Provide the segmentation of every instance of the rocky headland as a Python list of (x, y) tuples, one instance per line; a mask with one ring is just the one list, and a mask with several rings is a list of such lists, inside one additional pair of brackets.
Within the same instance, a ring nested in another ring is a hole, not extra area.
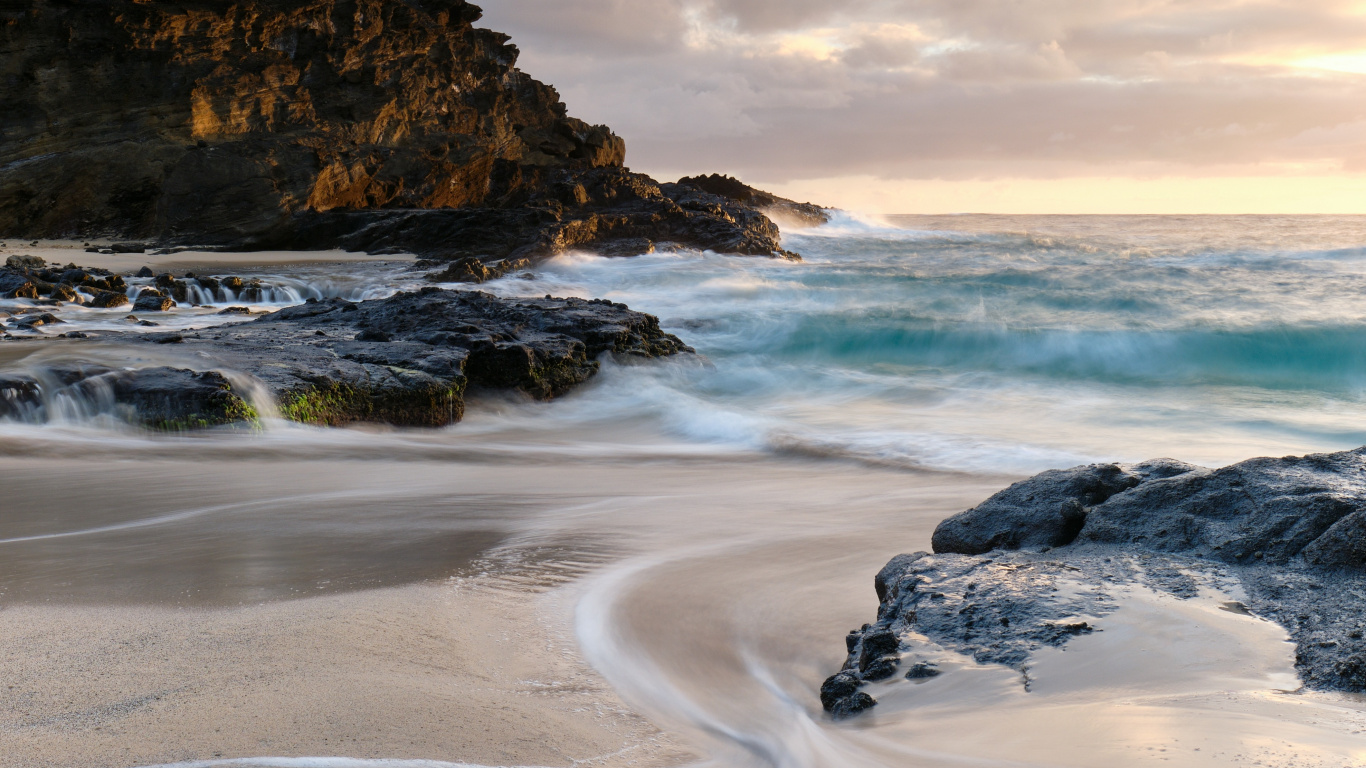
[[(791, 259), (769, 214), (802, 227), (824, 223), (829, 214), (713, 174), (663, 184), (625, 167), (625, 142), (608, 128), (572, 118), (554, 89), (515, 68), (519, 52), (506, 35), (476, 27), (481, 9), (462, 0), (195, 0), (173, 3), (115, 0), (81, 3), (38, 1), (0, 6), (0, 76), (6, 103), (0, 111), (0, 239), (100, 240), (88, 250), (117, 253), (185, 249), (228, 251), (342, 249), (379, 255), (416, 254), (415, 267), (436, 283), (480, 283), (531, 268), (544, 258), (575, 249), (626, 257), (672, 248)], [(422, 291), (370, 302), (318, 301), (253, 319), (245, 307), (229, 307), (243, 322), (186, 332), (161, 332), (148, 316), (187, 304), (261, 303), (261, 284), (235, 276), (137, 275), (153, 282), (129, 288), (133, 276), (69, 264), (63, 267), (15, 253), (0, 271), (0, 327), (5, 339), (75, 339), (82, 344), (176, 344), (195, 365), (127, 370), (89, 363), (11, 373), (0, 379), (0, 416), (43, 421), (58, 401), (82, 402), (160, 431), (257, 422), (260, 402), (270, 402), (286, 418), (328, 426), (367, 421), (438, 427), (461, 418), (466, 386), (516, 390), (540, 399), (557, 395), (593, 375), (600, 355), (657, 357), (692, 350), (660, 330), (656, 319), (610, 302), (567, 299), (508, 300), (477, 292)], [(63, 305), (139, 313), (126, 331), (60, 332)]]
[(876, 705), (862, 685), (898, 675), (924, 681), (941, 673), (934, 659), (946, 652), (983, 664), (1001, 664), (1019, 671), (1027, 688), (1032, 653), (1104, 629), (1104, 618), (1119, 607), (1118, 590), (1133, 584), (1185, 599), (1204, 593), (1241, 596), (1224, 602), (1224, 609), (1269, 619), (1283, 626), (1296, 645), (1295, 667), (1307, 688), (1347, 691), (1366, 691), (1366, 622), (1360, 607), (1366, 603), (1366, 448), (1338, 453), (1250, 460), (1215, 470), (1164, 459), (1134, 465), (1102, 464), (1046, 472), (1001, 491), (978, 506), (942, 521), (931, 538), (934, 552), (897, 555), (876, 575), (875, 586), (880, 603), (877, 620), (848, 634), (846, 665), (822, 685), (821, 702), (836, 718), (851, 715)]
[(38, 0), (0, 8), (0, 77), (6, 97), (0, 116), (0, 237), (138, 240), (161, 246), (191, 245), (235, 250), (337, 248), (412, 253), (438, 261), (465, 260), (456, 271), (474, 281), (509, 269), (503, 262), (532, 260), (579, 247), (627, 256), (675, 246), (746, 255), (794, 257), (780, 246), (777, 227), (763, 210), (817, 222), (825, 212), (708, 176), (664, 185), (624, 167), (626, 143), (609, 129), (571, 118), (555, 90), (515, 68), (518, 52), (505, 35), (475, 27), (482, 11), (464, 0), (195, 0), (173, 3), (109, 0), (81, 4)]

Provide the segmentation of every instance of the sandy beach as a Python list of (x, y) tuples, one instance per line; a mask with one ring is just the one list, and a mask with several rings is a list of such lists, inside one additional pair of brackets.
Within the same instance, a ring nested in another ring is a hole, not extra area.
[(0, 612), (0, 640), (6, 651), (0, 663), (0, 752), (12, 768), (123, 767), (199, 759), (269, 755), (451, 760), (492, 765), (664, 766), (686, 762), (690, 753), (624, 706), (602, 679), (584, 664), (560, 625), (543, 614), (564, 610), (562, 605), (543, 605), (542, 596), (475, 579), (344, 594), (231, 609), (178, 609), (139, 607), (10, 606)]
[(111, 242), (98, 240), (80, 241), (64, 240), (15, 241), (11, 239), (0, 244), (0, 250), (6, 255), (28, 255), (40, 257), (52, 264), (74, 263), (80, 266), (106, 269), (119, 274), (134, 273), (145, 266), (158, 273), (168, 271), (179, 274), (187, 271), (218, 272), (304, 265), (349, 264), (372, 262), (411, 262), (415, 257), (403, 254), (377, 256), (365, 253), (336, 250), (302, 251), (268, 250), (245, 252), (233, 252), (187, 249), (162, 252), (150, 247), (143, 253), (119, 253), (107, 254), (87, 252), (87, 247), (107, 248)]

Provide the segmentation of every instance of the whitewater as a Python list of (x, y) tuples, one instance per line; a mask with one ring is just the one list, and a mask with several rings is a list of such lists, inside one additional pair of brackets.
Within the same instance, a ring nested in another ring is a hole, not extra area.
[[(801, 263), (670, 250), (622, 260), (575, 252), (476, 288), (501, 295), (606, 298), (654, 315), (699, 354), (649, 363), (609, 361), (591, 383), (551, 403), (472, 393), (464, 422), (445, 430), (319, 429), (268, 419), (261, 430), (156, 437), (126, 425), (98, 403), (59, 404), (0, 426), (0, 471), (6, 498), (0, 537), (0, 636), (20, 651), (0, 669), (21, 688), (0, 694), (0, 750), (34, 764), (305, 767), (498, 765), (917, 766), (1366, 766), (1366, 698), (1302, 691), (1293, 671), (1294, 649), (1278, 626), (1222, 608), (1238, 594), (1209, 593), (1187, 601), (1136, 589), (1097, 633), (1040, 656), (1026, 691), (1015, 672), (945, 655), (940, 678), (876, 683), (877, 710), (847, 723), (823, 715), (816, 690), (844, 659), (843, 634), (876, 615), (872, 576), (893, 554), (926, 549), (935, 524), (1027, 474), (1090, 462), (1171, 458), (1215, 467), (1255, 456), (1340, 450), (1366, 444), (1366, 216), (1162, 217), (838, 216), (827, 226), (785, 232), (783, 246), (805, 256)], [(202, 668), (255, 662), (225, 639), (236, 631), (271, 650), (284, 632), (348, 635), (330, 621), (362, 604), (376, 616), (405, 615), (404, 652), (445, 670), (475, 713), (480, 699), (520, 713), (516, 730), (489, 714), (484, 742), (457, 736), (477, 715), (439, 719), (439, 689), (374, 676), (371, 695), (341, 679), (308, 694), (312, 660), (280, 645), (272, 669), (295, 666), (300, 686), (258, 684)], [(140, 683), (106, 651), (80, 646), (110, 680), (108, 712), (45, 699), (44, 688), (83, 690), (40, 660), (56, 639), (92, 620), (150, 635), (194, 663), (147, 686), (170, 701), (122, 707)], [(260, 278), (259, 311), (329, 296), (366, 300), (424, 283), (405, 261), (283, 264), (222, 271), (207, 254), (197, 272)], [(194, 364), (171, 349), (13, 342), (0, 345), (0, 370), (30, 370), (77, 357), (124, 365)], [(124, 311), (75, 310), (53, 332), (125, 329)], [(157, 319), (162, 330), (241, 321), (210, 308), (183, 307)], [(439, 620), (456, 637), (499, 636), (455, 649), (418, 642)], [(173, 719), (233, 734), (177, 743)], [(289, 727), (248, 717), (252, 707), (301, 719)], [(470, 676), (502, 664), (519, 670), (500, 683)], [(561, 739), (562, 749), (503, 746), (499, 744)]]

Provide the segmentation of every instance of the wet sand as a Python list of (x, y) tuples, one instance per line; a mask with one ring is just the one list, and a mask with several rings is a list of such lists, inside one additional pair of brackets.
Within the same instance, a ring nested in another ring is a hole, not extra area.
[(0, 753), (7, 768), (120, 767), (219, 757), (340, 755), (365, 758), (452, 759), (489, 765), (672, 765), (685, 761), (688, 754), (644, 719), (630, 712), (574, 651), (572, 638), (544, 618), (543, 596), (471, 581), (342, 594), (233, 609), (25, 606), (0, 610), (0, 680)]
[(946, 673), (924, 685), (893, 678), (872, 691), (883, 703), (867, 717), (836, 724), (823, 715), (815, 691), (844, 660), (843, 633), (875, 616), (872, 576), (892, 554), (926, 548), (936, 521), (997, 489), (1010, 478), (898, 471), (837, 462), (750, 455), (691, 455), (627, 429), (522, 436), (488, 412), (453, 430), (430, 432), (272, 428), (261, 434), (155, 438), (88, 427), (4, 427), (0, 471), (8, 501), (0, 529), (0, 750), (9, 765), (125, 768), (186, 760), (311, 755), (527, 766), (704, 764), (738, 767), (1042, 766), (1145, 765), (1180, 756), (1188, 765), (1344, 766), (1360, 763), (1366, 704), (1347, 697), (1285, 692), (1294, 682), (1291, 654), (1278, 627), (1213, 608), (1137, 602), (1099, 623), (1101, 631), (1039, 661), (1029, 694), (1014, 671), (945, 658)]
[[(697, 748), (662, 731), (631, 709), (585, 661), (574, 635), (574, 609), (595, 576), (637, 556), (710, 542), (744, 542), (781, 518), (796, 527), (771, 533), (781, 540), (816, 523), (825, 510), (873, 494), (883, 515), (896, 512), (914, 492), (899, 473), (764, 460), (651, 462), (643, 449), (614, 458), (499, 453), (500, 437), (465, 436), (462, 461), (431, 461), (427, 442), (456, 434), (297, 430), (269, 439), (224, 435), (174, 440), (76, 430), (58, 456), (0, 458), (9, 501), (0, 528), (0, 675), (0, 751), (20, 766), (136, 766), (195, 759), (310, 755), (438, 760), (489, 765), (680, 765), (698, 760)], [(14, 427), (8, 441), (58, 434)], [(289, 460), (330, 445), (332, 457)], [(821, 655), (821, 664), (836, 661), (838, 636)], [(850, 615), (871, 605), (871, 589), (851, 606)], [(867, 574), (849, 568), (842, 579), (865, 583)], [(727, 518), (741, 526), (709, 526)]]
[[(689, 760), (689, 753), (625, 706), (576, 651), (568, 617), (573, 607), (553, 589), (573, 577), (576, 554), (564, 547), (546, 556), (487, 559), (534, 514), (562, 504), (554, 479), (501, 500), (486, 492), (510, 482), (514, 467), (472, 484), (478, 468), (392, 460), (283, 462), (253, 439), (236, 436), (162, 440), (86, 430), (61, 460), (8, 457), (0, 462), (7, 502), (0, 530), (0, 748), (5, 767), (127, 767), (187, 760), (266, 756), (332, 756), (444, 760), (493, 765), (672, 765)], [(234, 447), (266, 455), (225, 461), (220, 451)], [(325, 431), (299, 430), (289, 454)]]
[(146, 266), (156, 271), (207, 271), (217, 272), (303, 265), (336, 264), (340, 265), (371, 262), (409, 262), (414, 260), (413, 255), (401, 254), (376, 256), (365, 253), (337, 250), (295, 251), (220, 252), (204, 250), (184, 250), (158, 254), (151, 249), (144, 253), (104, 254), (86, 252), (85, 241), (98, 248), (109, 245), (107, 241), (42, 240), (35, 246), (30, 245), (31, 241), (8, 240), (0, 250), (0, 265), (7, 256), (17, 254), (38, 256), (53, 264), (75, 263), (79, 266), (107, 269), (120, 274), (131, 274)]

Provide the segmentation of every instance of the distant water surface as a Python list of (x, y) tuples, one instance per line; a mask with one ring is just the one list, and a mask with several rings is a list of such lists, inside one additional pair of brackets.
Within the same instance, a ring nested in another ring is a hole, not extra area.
[(609, 297), (657, 314), (716, 366), (606, 376), (597, 391), (557, 410), (565, 419), (649, 414), (671, 433), (689, 440), (930, 469), (1024, 472), (1100, 459), (1139, 460), (1159, 455), (1220, 464), (1252, 456), (1349, 448), (1366, 443), (1366, 217), (1131, 217), (903, 216), (874, 220), (840, 214), (830, 226), (787, 234), (783, 244), (807, 257), (799, 263), (681, 253), (617, 260), (572, 255), (554, 259), (535, 282), (507, 281), (494, 287), (505, 293), (572, 293)]

